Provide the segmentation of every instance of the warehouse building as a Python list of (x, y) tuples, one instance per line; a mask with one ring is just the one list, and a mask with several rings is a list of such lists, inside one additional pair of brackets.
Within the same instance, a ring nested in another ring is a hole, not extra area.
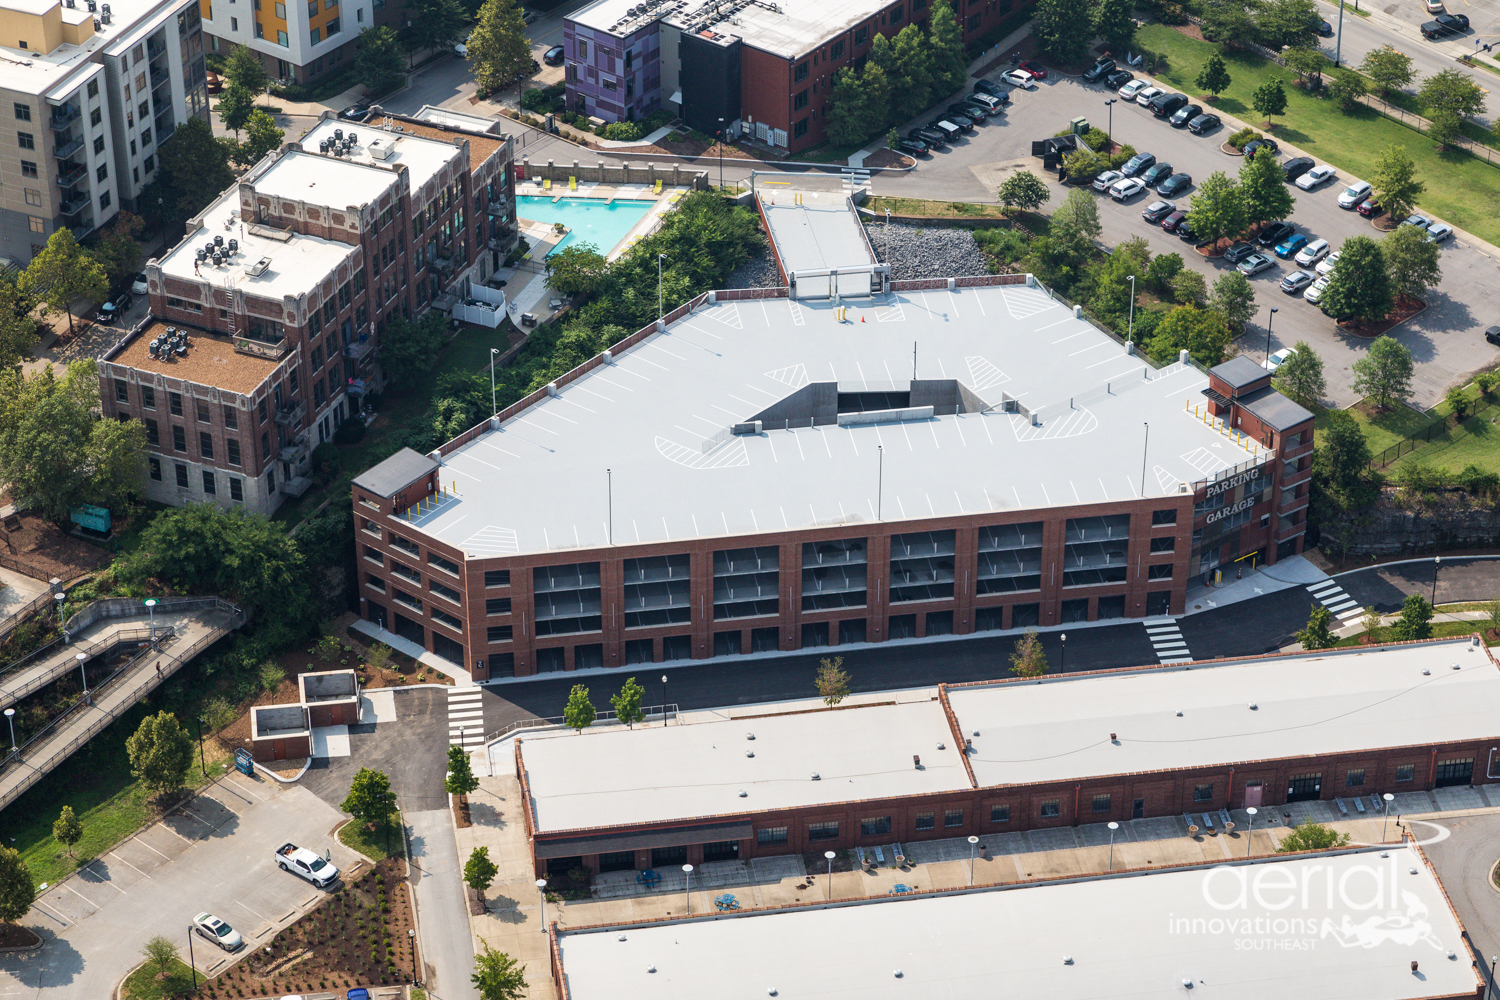
[(537, 872), (628, 870), (848, 848), (883, 848), (915, 841), (1167, 816), (1211, 817), (1219, 811), (1487, 783), (1496, 779), (1495, 748), (1500, 736), (1500, 666), (1478, 640), (1462, 639), (1122, 670), (940, 687), (935, 700), (593, 733), (587, 739), (528, 736), (514, 744)]

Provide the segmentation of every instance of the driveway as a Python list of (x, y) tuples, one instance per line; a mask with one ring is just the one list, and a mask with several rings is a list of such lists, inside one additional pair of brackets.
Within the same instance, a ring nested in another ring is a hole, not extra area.
[[(1500, 813), (1439, 820), (1451, 831), (1451, 836), (1423, 848), (1439, 877), (1450, 901), (1463, 924), (1477, 957), (1485, 962), (1484, 976), (1488, 976), (1488, 958), (1500, 954), (1500, 892), (1490, 881), (1490, 872), (1500, 855)], [(1418, 826), (1422, 836), (1431, 836), (1431, 829)]]
[[(877, 194), (994, 203), (997, 195), (991, 180), (998, 164), (1023, 158), (1050, 185), (1054, 209), (1072, 188), (1062, 188), (1030, 153), (1030, 142), (1055, 134), (1076, 116), (1084, 116), (1095, 128), (1111, 128), (1115, 140), (1153, 154), (1199, 182), (1215, 171), (1236, 175), (1243, 160), (1218, 148), (1232, 129), (1225, 127), (1204, 138), (1171, 126), (1138, 105), (1119, 99), (1111, 111), (1104, 101), (1116, 95), (1105, 87), (1053, 74), (1034, 91), (1015, 92), (1010, 112), (992, 119), (959, 144), (920, 161), (916, 170), (906, 174), (881, 174), (872, 181)], [(1439, 401), (1447, 387), (1496, 362), (1498, 351), (1483, 340), (1482, 330), (1500, 315), (1500, 292), (1493, 279), (1494, 261), (1459, 238), (1447, 243), (1442, 257), (1443, 281), (1429, 296), (1429, 308), (1392, 334), (1412, 351), (1416, 366), (1414, 402), (1426, 408)], [(1316, 307), (1278, 290), (1279, 279), (1296, 267), (1279, 259), (1276, 266), (1252, 278), (1260, 313), (1240, 340), (1240, 350), (1259, 361), (1267, 354), (1269, 308), (1278, 307), (1269, 338), (1270, 352), (1304, 339), (1323, 357), (1331, 402), (1343, 407), (1355, 401), (1350, 365), (1366, 353), (1369, 341), (1341, 333)], [(1112, 247), (1133, 236), (1145, 236), (1154, 254), (1177, 253), (1211, 284), (1232, 265), (1201, 257), (1187, 244), (1141, 219), (1141, 210), (1156, 197), (1149, 191), (1122, 204), (1097, 194), (1104, 245)], [(1291, 219), (1310, 237), (1328, 239), (1335, 247), (1354, 235), (1383, 236), (1362, 216), (1336, 207), (1337, 195), (1350, 180), (1342, 176), (1310, 193), (1294, 188), (1296, 205)], [(1172, 199), (1186, 209), (1195, 186)]]
[[(199, 793), (185, 808), (116, 847), (75, 875), (43, 892), (23, 923), (44, 937), (44, 948), (34, 953), (0, 956), (0, 995), (61, 1000), (97, 1000), (111, 996), (116, 983), (142, 960), (141, 949), (149, 938), (163, 934), (178, 944), (184, 959), (188, 957), (188, 927), (195, 914), (207, 909), (234, 925), (252, 948), (323, 898), (322, 891), (274, 866), (271, 852), (288, 840), (321, 853), (331, 849), (335, 863), (345, 870), (356, 860), (331, 834), (343, 817), (302, 787), (280, 784), (259, 774), (253, 779), (234, 772)], [(199, 970), (215, 970), (227, 956), (200, 937), (193, 944)]]

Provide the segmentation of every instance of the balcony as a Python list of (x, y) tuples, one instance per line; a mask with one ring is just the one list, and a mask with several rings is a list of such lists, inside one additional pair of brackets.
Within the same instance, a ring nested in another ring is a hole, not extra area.
[(508, 200), (503, 198), (492, 199), (486, 209), (487, 214), (492, 218), (501, 217), (505, 215), (508, 209)]
[(54, 148), (53, 153), (54, 157), (60, 160), (66, 160), (85, 147), (83, 137), (73, 137), (60, 144)]
[(303, 432), (291, 443), (280, 449), (277, 457), (280, 461), (292, 466), (297, 466), (307, 459), (310, 453), (308, 440), (310, 436), (307, 432)]
[(170, 81), (170, 74), (164, 69), (153, 66), (150, 70), (150, 81), (152, 89)]
[(59, 172), (56, 178), (56, 182), (60, 188), (67, 189), (86, 182), (88, 174), (86, 167), (75, 162), (70, 161), (60, 164)]
[(292, 497), (299, 497), (305, 493), (311, 485), (312, 481), (311, 478), (303, 476), (296, 476), (283, 482), (282, 487), (283, 492)]
[(300, 425), (306, 409), (304, 402), (299, 399), (290, 403), (279, 406), (275, 416), (275, 423), (296, 427)]
[(435, 257), (432, 262), (431, 267), (439, 271), (448, 272), (452, 270), (454, 266), (454, 261), (453, 257), (440, 255)]
[(344, 346), (344, 353), (345, 357), (356, 362), (360, 362), (372, 356), (375, 342), (366, 335), (358, 340), (352, 341)]
[(77, 106), (69, 104), (53, 109), (49, 118), (49, 125), (54, 130), (65, 130), (81, 118), (81, 112)]
[(289, 348), (284, 338), (272, 343), (241, 337), (237, 337), (234, 342), (234, 351), (270, 360), (277, 361), (285, 356)]
[(60, 214), (66, 217), (70, 217), (76, 215), (80, 212), (89, 207), (90, 201), (88, 195), (83, 195), (64, 202), (60, 207)]

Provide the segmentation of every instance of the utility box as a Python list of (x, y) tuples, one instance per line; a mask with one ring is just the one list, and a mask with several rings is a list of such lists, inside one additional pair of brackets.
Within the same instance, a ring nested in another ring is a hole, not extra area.
[(1072, 134), (1081, 136), (1086, 134), (1090, 129), (1090, 125), (1088, 121), (1085, 117), (1079, 116), (1070, 120), (1070, 130)]

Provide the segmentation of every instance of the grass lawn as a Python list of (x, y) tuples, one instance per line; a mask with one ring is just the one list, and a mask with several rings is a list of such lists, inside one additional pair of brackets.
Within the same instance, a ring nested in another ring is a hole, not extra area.
[[(1465, 636), (1483, 632), (1486, 623), (1475, 621), (1446, 621), (1436, 620), (1431, 623), (1431, 638), (1445, 638)], [(1373, 631), (1377, 640), (1383, 642), (1397, 642), (1393, 626), (1383, 626)], [(1339, 640), (1335, 648), (1358, 646), (1363, 633)]]
[(893, 214), (911, 216), (953, 218), (1006, 218), (1005, 210), (999, 204), (980, 204), (965, 202), (936, 201), (906, 198), (874, 197), (867, 206), (878, 215), (882, 215), (888, 210)]
[[(1377, 456), (1383, 451), (1420, 430), (1432, 421), (1431, 416), (1406, 407), (1396, 407), (1375, 417), (1371, 417), (1364, 407), (1357, 404), (1346, 411), (1355, 418), (1366, 438), (1373, 456)], [(1333, 410), (1319, 410), (1314, 424), (1317, 432), (1324, 431)]]
[[(158, 979), (157, 967), (153, 962), (142, 966), (127, 978), (120, 991), (121, 1000), (170, 1000), (191, 995), (194, 979), (192, 969), (183, 961), (175, 960), (164, 978)], [(206, 981), (206, 977), (199, 975), (196, 980), (200, 985)]]
[(370, 831), (362, 821), (354, 820), (339, 828), (338, 837), (343, 845), (377, 862), (391, 856), (399, 857), (403, 854), (400, 812), (393, 812), (390, 818), (390, 831), (389, 836), (390, 852), (386, 850), (386, 830), (384, 824), (378, 824)]
[(1441, 435), (1435, 435), (1432, 440), (1394, 462), (1387, 470), (1388, 475), (1401, 466), (1414, 462), (1457, 472), (1472, 464), (1483, 470), (1500, 472), (1500, 433), (1490, 421), (1494, 415), (1493, 409), (1482, 414), (1470, 417), (1460, 425)]
[[(1276, 118), (1272, 134), (1351, 174), (1368, 179), (1373, 175), (1377, 157), (1391, 145), (1402, 144), (1416, 163), (1418, 176), (1427, 186), (1419, 207), (1492, 242), (1500, 241), (1500, 169), (1462, 152), (1439, 152), (1432, 140), (1365, 107), (1346, 115), (1330, 100), (1310, 97), (1292, 83), (1295, 74), (1250, 52), (1226, 51), (1221, 53), (1233, 82), (1216, 103), (1216, 108), (1257, 126), (1263, 118), (1251, 107), (1251, 94), (1260, 85), (1274, 78), (1282, 79), (1289, 103), (1286, 115)], [(1161, 81), (1195, 98), (1201, 92), (1194, 82), (1206, 60), (1219, 47), (1190, 38), (1166, 25), (1152, 24), (1137, 31), (1139, 44), (1168, 55), (1167, 67), (1156, 75)], [(1239, 160), (1226, 159), (1224, 171), (1232, 175), (1237, 172)]]

